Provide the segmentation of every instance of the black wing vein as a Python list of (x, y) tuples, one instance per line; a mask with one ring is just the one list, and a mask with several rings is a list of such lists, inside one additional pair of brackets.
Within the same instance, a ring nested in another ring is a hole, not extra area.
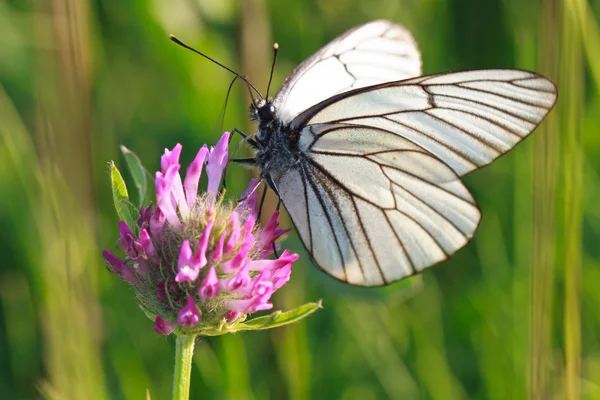
[[(330, 229), (334, 237), (335, 243), (345, 277), (347, 276), (346, 266), (344, 257), (337, 235), (327, 208), (322, 197), (320, 192), (308, 173), (304, 169), (304, 174), (307, 179), (308, 184), (310, 184), (312, 190), (320, 205), (327, 220)], [(311, 243), (313, 243), (313, 250), (314, 248), (315, 238), (311, 236)]]

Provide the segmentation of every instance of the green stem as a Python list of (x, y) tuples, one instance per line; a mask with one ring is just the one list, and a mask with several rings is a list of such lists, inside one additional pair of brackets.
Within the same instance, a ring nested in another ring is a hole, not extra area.
[(176, 345), (175, 368), (173, 382), (173, 400), (189, 400), (190, 383), (191, 371), (193, 354), (196, 335), (177, 335)]

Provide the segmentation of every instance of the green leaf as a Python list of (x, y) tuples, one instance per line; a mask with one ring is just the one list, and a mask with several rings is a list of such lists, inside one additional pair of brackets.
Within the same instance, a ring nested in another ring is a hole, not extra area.
[(232, 327), (227, 331), (231, 332), (271, 329), (296, 322), (310, 315), (318, 309), (322, 308), (322, 302), (320, 299), (317, 303), (308, 303), (286, 312), (276, 311), (268, 315), (251, 319), (251, 320), (237, 324)]
[(138, 208), (141, 208), (146, 202), (146, 197), (148, 194), (148, 183), (147, 172), (138, 156), (134, 153), (124, 146), (121, 146), (121, 151), (125, 158), (129, 171), (133, 178), (138, 194)]
[(247, 331), (264, 330), (278, 327), (296, 322), (306, 317), (322, 307), (322, 303), (320, 299), (317, 303), (308, 303), (286, 312), (276, 311), (268, 315), (251, 319), (251, 320), (243, 322), (234, 322), (228, 325), (224, 318), (219, 326), (210, 325), (197, 328), (186, 329), (180, 328), (173, 333), (178, 334), (193, 334), (203, 336), (217, 336), (240, 331)]
[(111, 184), (113, 197), (113, 202), (118, 216), (121, 220), (125, 221), (130, 228), (134, 229), (136, 225), (131, 203), (130, 204), (127, 188), (121, 174), (115, 165), (113, 161), (109, 162)]

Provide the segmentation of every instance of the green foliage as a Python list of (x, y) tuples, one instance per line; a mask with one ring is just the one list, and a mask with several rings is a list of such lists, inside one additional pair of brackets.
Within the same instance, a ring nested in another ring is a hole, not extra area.
[(135, 222), (135, 209), (130, 202), (126, 185), (120, 172), (112, 161), (109, 163), (110, 173), (110, 179), (113, 198), (113, 202), (117, 215), (119, 219), (125, 221), (130, 228), (134, 229), (136, 225)]
[(284, 312), (280, 311), (276, 311), (270, 314), (264, 316), (253, 318), (247, 321), (237, 324), (228, 330), (231, 332), (247, 331), (266, 330), (280, 327), (300, 321), (322, 307), (320, 300), (318, 303), (308, 303), (294, 309)]
[(152, 175), (144, 167), (138, 156), (124, 146), (121, 146), (121, 151), (126, 161), (130, 173), (134, 181), (137, 190), (138, 200), (137, 207), (138, 209), (148, 204), (150, 200), (150, 192), (148, 189), (148, 179), (152, 180)]

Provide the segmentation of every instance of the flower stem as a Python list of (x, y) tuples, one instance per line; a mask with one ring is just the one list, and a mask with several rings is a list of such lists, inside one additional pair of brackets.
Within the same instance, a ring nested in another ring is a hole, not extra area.
[(173, 400), (188, 400), (189, 398), (190, 383), (192, 360), (196, 335), (177, 335), (176, 345), (175, 368), (173, 382)]

